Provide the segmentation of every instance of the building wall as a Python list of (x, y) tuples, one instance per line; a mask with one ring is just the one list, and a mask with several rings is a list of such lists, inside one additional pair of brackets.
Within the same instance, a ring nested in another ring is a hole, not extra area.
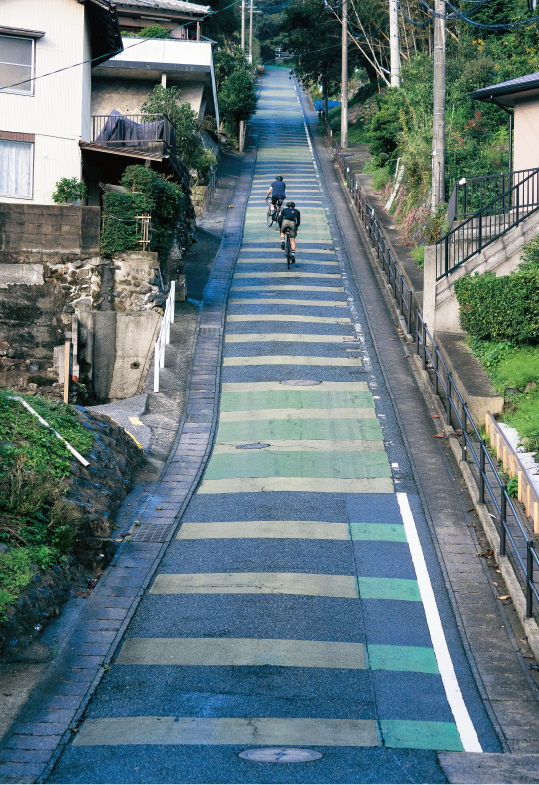
[(539, 98), (528, 102), (515, 105), (514, 122), (514, 171), (539, 167)]
[(142, 105), (155, 85), (161, 82), (144, 79), (94, 76), (92, 82), (91, 115), (108, 115), (114, 109), (126, 114), (138, 114)]
[[(78, 142), (83, 134), (83, 84), (87, 96), (90, 79), (90, 64), (69, 69), (53, 75), (35, 79), (33, 95), (0, 93), (0, 131), (35, 134), (33, 198), (29, 199), (0, 196), (0, 202), (21, 202), (39, 204), (51, 204), (56, 182), (62, 177), (81, 178), (81, 159)], [(84, 6), (74, 0), (3, 0), (1, 10), (2, 25), (45, 32), (45, 36), (36, 41), (35, 60), (35, 77), (81, 62), (89, 53), (89, 41), (85, 38)]]

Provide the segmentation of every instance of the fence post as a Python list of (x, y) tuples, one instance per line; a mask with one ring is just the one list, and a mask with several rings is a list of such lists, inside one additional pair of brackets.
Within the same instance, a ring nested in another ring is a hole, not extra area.
[(479, 500), (479, 504), (484, 504), (485, 477), (485, 457), (486, 445), (484, 440), (480, 440), (480, 467)]
[(415, 354), (418, 355), (420, 354), (419, 345), (420, 338), (419, 335), (419, 310), (417, 310), (416, 313), (416, 318), (415, 333), (416, 331), (415, 340)]
[(447, 389), (446, 412), (446, 420), (448, 425), (451, 425), (451, 407), (452, 385), (452, 374), (448, 372), (447, 379)]
[(526, 618), (532, 618), (532, 594), (533, 570), (532, 541), (527, 541), (527, 562), (526, 579), (527, 583), (526, 588)]
[(506, 499), (507, 487), (505, 484), (501, 489), (501, 520), (500, 543), (500, 555), (505, 557), (506, 553)]
[(427, 334), (426, 325), (423, 320), (422, 327), (422, 343), (423, 347), (422, 358), (422, 369), (426, 371), (427, 359)]
[(439, 393), (439, 377), (438, 379), (439, 361), (438, 351), (435, 344), (433, 344), (434, 362), (434, 393), (437, 397)]
[(464, 403), (463, 406), (462, 429), (462, 443), (461, 460), (466, 462), (467, 458), (467, 444), (466, 440), (467, 436), (467, 403)]
[(412, 292), (410, 289), (409, 294), (408, 310), (407, 319), (407, 329), (409, 335), (411, 332), (412, 309), (412, 303), (413, 297)]

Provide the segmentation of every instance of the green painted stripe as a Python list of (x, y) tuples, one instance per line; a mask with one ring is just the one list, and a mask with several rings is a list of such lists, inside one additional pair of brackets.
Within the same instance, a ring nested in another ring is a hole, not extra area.
[(382, 599), (421, 602), (421, 597), (417, 581), (409, 579), (386, 578), (374, 577), (364, 577), (360, 576), (358, 579), (359, 594), (362, 599)]
[(393, 748), (425, 749), (455, 751), (464, 751), (462, 743), (455, 723), (449, 722), (442, 722), (403, 720), (380, 720), (382, 733), (386, 747)]
[(183, 522), (176, 539), (226, 539), (233, 538), (242, 539), (261, 538), (333, 540), (349, 540), (348, 527), (347, 523), (331, 523), (311, 521), (242, 521), (238, 522), (196, 522)]
[[(274, 440), (266, 447), (260, 449), (265, 452), (289, 452), (294, 451), (313, 452), (384, 452), (384, 445), (382, 441), (350, 440), (288, 440)], [(244, 442), (234, 441), (235, 442), (216, 443), (213, 450), (213, 454), (236, 454), (238, 449), (244, 446)], [(382, 535), (377, 537), (371, 536), (356, 537), (352, 539), (385, 539)], [(394, 534), (392, 538), (386, 535), (386, 539), (398, 539)], [(380, 525), (385, 529), (390, 525)]]
[[(282, 258), (282, 254), (281, 253), (277, 259), (277, 255), (275, 260), (267, 259), (251, 258), (247, 257), (238, 259), (237, 264), (267, 264), (285, 263)], [(309, 260), (301, 258), (300, 252), (296, 250), (296, 264), (311, 266), (311, 265), (322, 266), (338, 266), (338, 262), (332, 261)]]
[(348, 408), (295, 408), (265, 409), (222, 411), (220, 415), (220, 422), (242, 422), (266, 420), (289, 419), (293, 420), (302, 419), (360, 419), (375, 418), (375, 409), (370, 407), (362, 408), (352, 407)]
[(407, 542), (404, 526), (400, 524), (391, 524), (355, 523), (350, 524), (352, 540), (384, 541)]
[(230, 291), (254, 291), (256, 287), (256, 291), (300, 291), (311, 292), (315, 291), (324, 292), (332, 292), (341, 293), (345, 291), (343, 287), (319, 286), (285, 285), (261, 285), (255, 284), (252, 286), (232, 286)]
[(228, 302), (229, 305), (294, 305), (314, 307), (328, 307), (349, 308), (349, 303), (345, 300), (326, 301), (324, 300), (304, 300), (284, 298), (274, 298), (265, 297), (256, 299), (246, 298), (231, 298)]
[(281, 594), (351, 598), (357, 598), (356, 580), (353, 576), (297, 573), (239, 573), (158, 574), (149, 592), (153, 594)]
[(307, 315), (265, 314), (244, 314), (240, 315), (228, 315), (226, 321), (234, 323), (239, 322), (292, 322), (311, 323), (334, 324), (351, 324), (352, 321), (350, 317), (326, 317)]
[(374, 403), (371, 392), (367, 390), (343, 390), (339, 388), (331, 390), (323, 389), (321, 385), (309, 387), (279, 385), (273, 390), (263, 390), (251, 389), (240, 392), (229, 392), (223, 390), (221, 398), (221, 412), (262, 410), (267, 409), (308, 409), (312, 408), (329, 409), (374, 409)]
[[(336, 252), (332, 249), (310, 249), (305, 249), (305, 253), (314, 254), (331, 255), (335, 256)], [(240, 259), (242, 253), (249, 254), (252, 252), (261, 252), (268, 253), (268, 249), (266, 245), (262, 245), (258, 247), (254, 246), (247, 249), (240, 250)], [(276, 234), (275, 241), (276, 247), (278, 247), (279, 239), (278, 234)], [(302, 255), (301, 254), (301, 249), (298, 249), (298, 254)]]
[(367, 382), (330, 382), (324, 381), (310, 387), (292, 386), (285, 385), (280, 382), (254, 382), (222, 383), (222, 392), (229, 393), (280, 391), (284, 389), (288, 389), (303, 393), (310, 389), (318, 391), (343, 391), (364, 392), (369, 390), (369, 386)]
[(240, 279), (267, 278), (318, 278), (341, 279), (342, 277), (340, 273), (326, 273), (304, 272), (297, 272), (295, 269), (293, 272), (286, 271), (270, 272), (263, 271), (243, 272), (234, 274), (233, 282)]
[(439, 674), (439, 671), (434, 649), (427, 647), (384, 645), (368, 644), (369, 666), (371, 670), (378, 670)]
[(342, 335), (325, 335), (309, 334), (287, 333), (244, 333), (234, 334), (227, 334), (225, 338), (225, 343), (250, 343), (273, 342), (288, 342), (311, 343), (332, 343), (341, 344), (346, 343), (345, 338), (350, 342), (350, 334)]
[(393, 480), (386, 478), (368, 478), (356, 479), (285, 477), (266, 477), (264, 478), (248, 478), (217, 480), (204, 480), (198, 490), (199, 494), (249, 493), (268, 492), (299, 492), (303, 493), (364, 494), (394, 493)]
[(221, 718), (134, 716), (129, 717), (86, 719), (73, 740), (74, 746), (169, 745), (186, 745), (281, 746), (376, 747), (380, 746), (375, 720), (352, 720), (297, 718)]
[(363, 364), (360, 358), (337, 358), (302, 356), (280, 355), (260, 355), (252, 357), (232, 357), (224, 358), (223, 363), (223, 367), (240, 366), (279, 365), (329, 366), (348, 367), (359, 367)]
[(386, 453), (382, 452), (355, 453), (309, 452), (298, 451), (292, 452), (272, 452), (260, 450), (238, 450), (233, 457), (229, 454), (213, 454), (204, 474), (205, 481), (244, 478), (265, 478), (269, 477), (282, 478), (336, 478), (349, 479), (372, 478), (391, 478), (391, 471)]
[(152, 665), (238, 667), (259, 667), (263, 666), (365, 670), (364, 644), (358, 643), (284, 639), (222, 638), (127, 638), (116, 661), (119, 665)]
[(379, 422), (376, 418), (368, 419), (354, 419), (342, 418), (334, 420), (329, 419), (293, 419), (250, 421), (239, 421), (219, 424), (217, 442), (226, 442), (237, 441), (241, 443), (260, 442), (271, 442), (276, 439), (309, 440), (383, 440), (382, 431)]

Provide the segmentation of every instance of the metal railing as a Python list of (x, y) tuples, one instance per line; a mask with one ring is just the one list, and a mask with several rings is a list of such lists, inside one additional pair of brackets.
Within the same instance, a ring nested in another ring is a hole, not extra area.
[[(462, 264), (539, 209), (539, 169), (508, 173), (506, 182), (509, 187), (483, 206), (465, 221), (453, 229), (436, 244), (436, 280), (439, 280), (452, 272)], [(475, 198), (480, 199), (480, 190), (475, 190)], [(497, 183), (501, 187), (503, 179)], [(453, 201), (458, 198), (452, 194)]]
[(165, 362), (165, 351), (166, 345), (170, 343), (170, 338), (171, 324), (174, 323), (175, 297), (175, 280), (170, 281), (170, 291), (166, 301), (165, 310), (158, 339), (155, 344), (154, 355), (154, 392), (159, 392), (160, 374), (160, 368), (164, 368)]
[(518, 183), (522, 182), (525, 178), (534, 173), (537, 169), (522, 170), (472, 178), (463, 178), (454, 184), (448, 202), (448, 221), (450, 229), (454, 221), (468, 218), (496, 200)]
[(210, 204), (213, 196), (214, 196), (216, 188), (217, 173), (216, 170), (212, 170), (210, 181), (207, 188), (207, 203)]
[[(434, 372), (433, 391), (435, 395), (445, 395), (446, 422), (461, 430), (461, 456), (463, 461), (470, 461), (475, 465), (479, 478), (479, 503), (484, 504), (487, 496), (497, 514), (496, 526), (500, 540), (500, 556), (509, 555), (525, 586), (526, 604), (526, 618), (532, 618), (534, 602), (539, 607), (539, 591), (534, 582), (539, 560), (533, 539), (528, 536), (512, 499), (508, 494), (506, 482), (492, 458), (468, 409), (467, 404), (462, 397), (422, 316), (413, 292), (406, 284), (399, 265), (388, 247), (381, 229), (374, 215), (374, 211), (349, 168), (338, 143), (333, 143), (335, 160), (346, 182), (354, 206), (388, 281), (392, 282), (400, 312), (406, 311), (408, 333), (412, 334), (410, 319), (414, 320), (415, 353), (421, 357), (423, 370), (427, 371), (427, 363)], [(487, 467), (494, 478), (492, 483), (487, 473)], [(515, 523), (508, 523), (508, 518), (514, 519)]]
[(114, 148), (129, 147), (147, 147), (154, 143), (164, 143), (169, 150), (176, 153), (176, 133), (174, 127), (166, 116), (162, 113), (150, 114), (122, 114), (114, 110), (108, 115), (92, 115), (91, 120), (91, 143)]

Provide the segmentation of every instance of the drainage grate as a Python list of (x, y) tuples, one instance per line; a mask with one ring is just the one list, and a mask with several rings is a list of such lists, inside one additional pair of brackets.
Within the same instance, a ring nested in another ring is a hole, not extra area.
[(188, 413), (186, 419), (186, 423), (212, 423), (212, 417), (210, 414), (202, 413)]
[(285, 763), (306, 762), (320, 759), (324, 756), (319, 752), (302, 748), (289, 748), (278, 747), (274, 748), (248, 749), (239, 753), (239, 757), (249, 760), (260, 762), (277, 763)]
[(222, 327), (199, 327), (199, 335), (206, 336), (220, 336), (222, 333)]
[(231, 275), (230, 271), (229, 273), (216, 273), (212, 274), (211, 278), (214, 279), (220, 279), (224, 280), (226, 279), (230, 279)]
[(174, 523), (161, 524), (159, 523), (149, 523), (147, 524), (142, 524), (132, 535), (132, 541), (137, 542), (152, 542), (157, 543), (162, 542), (166, 542), (168, 537), (171, 533), (175, 525)]
[(224, 237), (239, 237), (241, 233), (240, 231), (234, 231), (230, 232), (225, 232)]

